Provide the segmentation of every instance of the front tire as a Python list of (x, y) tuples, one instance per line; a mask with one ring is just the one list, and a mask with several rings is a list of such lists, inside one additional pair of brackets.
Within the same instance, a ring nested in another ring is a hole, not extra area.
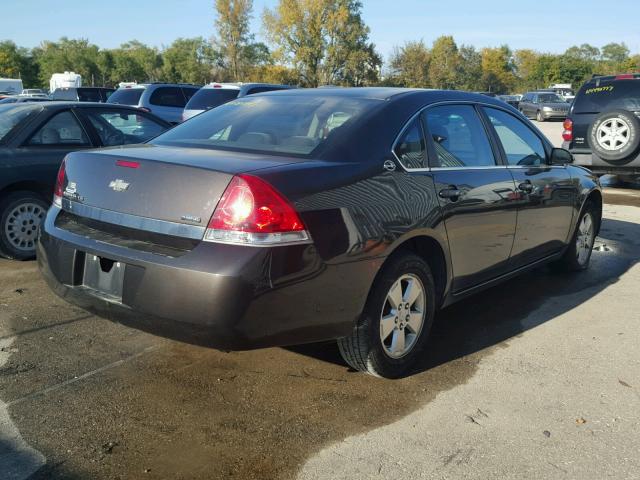
[(23, 260), (34, 258), (38, 229), (45, 216), (49, 206), (41, 196), (36, 193), (27, 191), (17, 191), (9, 194), (0, 201), (0, 255), (10, 259)]
[(361, 318), (350, 336), (338, 340), (338, 347), (343, 358), (353, 368), (379, 377), (396, 378), (403, 376), (415, 363), (424, 348), (434, 319), (436, 302), (434, 282), (429, 265), (421, 258), (411, 253), (401, 253), (391, 258), (379, 275), (371, 290)]
[(536, 113), (536, 120), (539, 122), (544, 122), (545, 120), (545, 119), (541, 111), (539, 109)]

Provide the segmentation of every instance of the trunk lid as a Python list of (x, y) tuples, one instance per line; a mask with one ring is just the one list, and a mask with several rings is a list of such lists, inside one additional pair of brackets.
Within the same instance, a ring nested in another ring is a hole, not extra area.
[[(124, 218), (129, 224), (138, 216), (140, 230), (157, 230), (157, 222), (144, 222), (145, 218), (178, 224), (205, 227), (226, 187), (235, 174), (251, 172), (295, 162), (300, 160), (287, 158), (213, 150), (165, 147), (149, 145), (139, 145), (130, 147), (80, 152), (75, 152), (66, 157), (66, 182), (63, 208), (79, 215), (91, 215), (94, 219), (114, 223), (116, 218)], [(67, 201), (83, 204), (76, 208)], [(170, 229), (179, 236), (181, 229)]]

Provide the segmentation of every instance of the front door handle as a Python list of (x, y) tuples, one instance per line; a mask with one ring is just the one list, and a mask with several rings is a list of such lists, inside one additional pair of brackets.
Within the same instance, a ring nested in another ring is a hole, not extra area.
[(518, 190), (519, 190), (526, 193), (530, 193), (533, 191), (534, 187), (530, 180), (525, 180), (525, 181), (519, 184), (518, 186)]
[(460, 196), (461, 192), (455, 185), (451, 185), (447, 188), (443, 189), (439, 191), (439, 195), (440, 197), (445, 199), (449, 199), (453, 201), (457, 200)]

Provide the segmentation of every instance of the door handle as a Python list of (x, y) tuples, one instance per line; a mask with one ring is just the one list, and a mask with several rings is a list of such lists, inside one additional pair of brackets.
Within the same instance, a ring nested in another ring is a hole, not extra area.
[(453, 200), (451, 201), (456, 201), (461, 194), (461, 191), (454, 185), (450, 185), (449, 187), (444, 189), (440, 190), (438, 194), (441, 198)]
[(533, 191), (534, 187), (530, 180), (526, 180), (518, 185), (518, 190), (519, 190), (526, 193), (530, 193)]

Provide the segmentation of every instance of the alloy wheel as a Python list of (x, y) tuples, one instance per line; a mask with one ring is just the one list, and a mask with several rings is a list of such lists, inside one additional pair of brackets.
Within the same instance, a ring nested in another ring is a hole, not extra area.
[(418, 277), (412, 274), (404, 274), (390, 288), (383, 306), (380, 318), (380, 340), (386, 354), (390, 357), (396, 359), (407, 355), (414, 347), (424, 324), (426, 295), (424, 286)]
[(630, 130), (629, 126), (625, 120), (618, 118), (609, 118), (598, 126), (596, 133), (596, 139), (598, 143), (604, 150), (613, 151), (620, 150), (628, 144), (630, 140)]
[(582, 267), (588, 261), (590, 253), (593, 247), (594, 239), (594, 223), (591, 213), (587, 212), (583, 216), (578, 228), (576, 239), (576, 253), (577, 261)]

